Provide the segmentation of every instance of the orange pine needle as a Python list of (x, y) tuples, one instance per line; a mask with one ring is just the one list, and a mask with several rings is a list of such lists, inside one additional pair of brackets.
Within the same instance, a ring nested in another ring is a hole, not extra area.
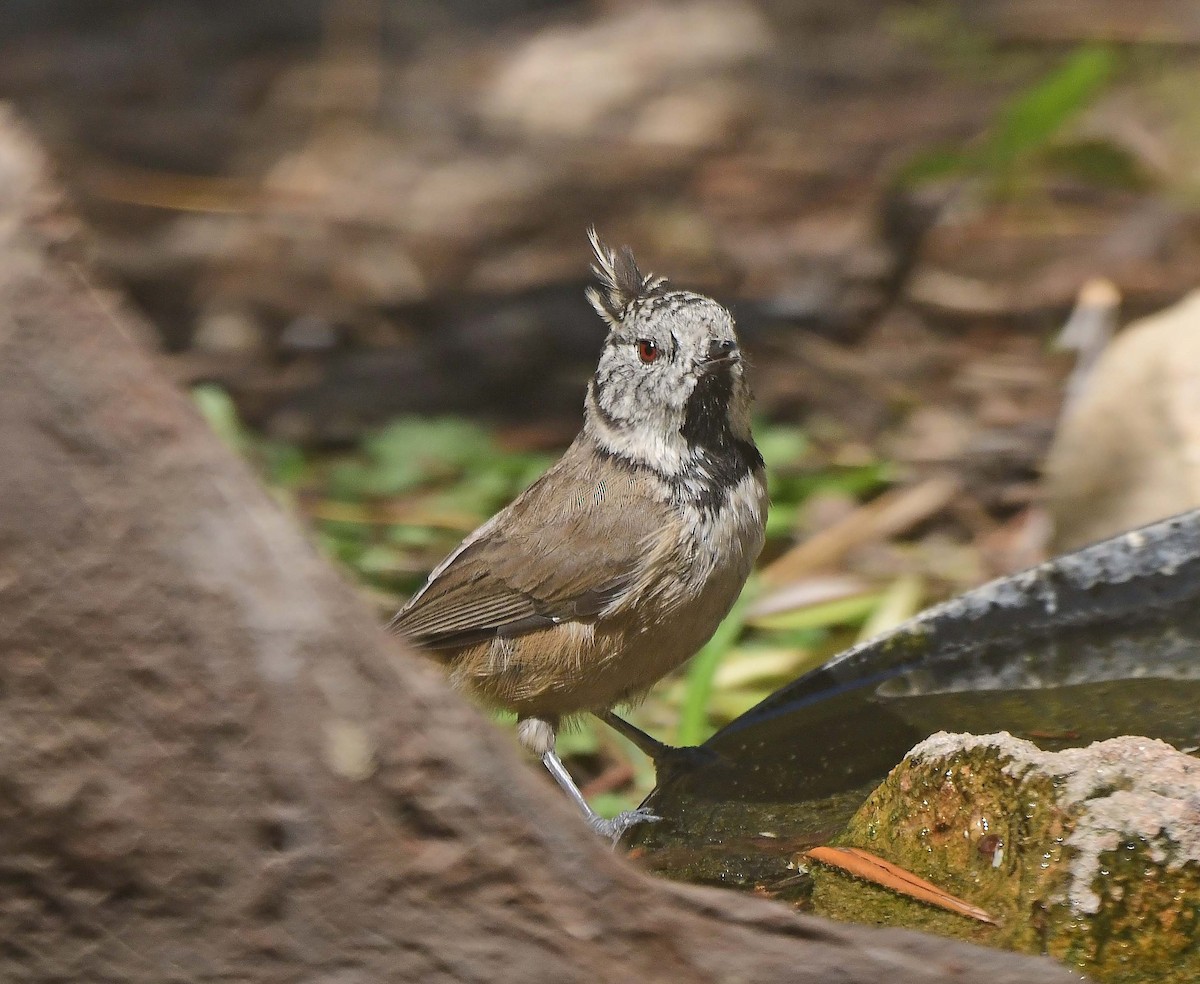
[(984, 910), (948, 893), (908, 871), (869, 852), (856, 848), (822, 846), (808, 850), (805, 854), (808, 858), (898, 893), (994, 926), (997, 922)]

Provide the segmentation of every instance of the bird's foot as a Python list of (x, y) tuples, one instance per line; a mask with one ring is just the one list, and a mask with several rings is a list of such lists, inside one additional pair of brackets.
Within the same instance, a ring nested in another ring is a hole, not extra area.
[(703, 746), (677, 746), (663, 745), (656, 755), (652, 757), (657, 778), (660, 783), (676, 776), (689, 773), (720, 758), (717, 753)]
[(662, 821), (661, 817), (651, 812), (648, 808), (643, 807), (632, 811), (623, 812), (610, 819), (603, 818), (595, 815), (588, 818), (588, 823), (598, 834), (609, 839), (615, 844), (628, 829), (643, 823), (652, 823)]

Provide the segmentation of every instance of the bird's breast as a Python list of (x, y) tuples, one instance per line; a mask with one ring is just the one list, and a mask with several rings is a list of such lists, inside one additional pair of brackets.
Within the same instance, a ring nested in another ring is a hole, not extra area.
[(739, 592), (763, 546), (767, 508), (766, 489), (761, 472), (750, 472), (741, 478), (715, 506), (685, 504), (682, 534), (689, 541), (683, 544), (685, 552), (690, 548), (692, 562), (685, 573), (686, 580), (700, 587), (714, 579), (735, 578)]
[(716, 508), (688, 503), (680, 505), (676, 524), (647, 553), (640, 582), (622, 601), (623, 616), (635, 622), (672, 667), (690, 657), (706, 642), (737, 599), (763, 545), (768, 496), (760, 473), (749, 473), (736, 483)]

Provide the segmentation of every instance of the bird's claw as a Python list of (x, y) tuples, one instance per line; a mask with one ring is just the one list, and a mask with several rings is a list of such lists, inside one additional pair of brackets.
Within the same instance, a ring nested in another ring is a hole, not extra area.
[(615, 844), (627, 830), (641, 823), (652, 823), (662, 821), (661, 817), (651, 812), (648, 808), (643, 807), (635, 810), (623, 812), (610, 819), (606, 819), (598, 816), (589, 819), (589, 824), (598, 834), (609, 839)]

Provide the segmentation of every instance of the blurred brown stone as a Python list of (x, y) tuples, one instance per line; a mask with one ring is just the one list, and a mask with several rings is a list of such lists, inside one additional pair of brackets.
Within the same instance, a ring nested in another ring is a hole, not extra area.
[(1194, 292), (1172, 307), (1127, 327), (1105, 350), (1061, 422), (1045, 466), (1048, 505), (1055, 525), (1053, 548), (1059, 553), (1200, 505), (1200, 292)]

